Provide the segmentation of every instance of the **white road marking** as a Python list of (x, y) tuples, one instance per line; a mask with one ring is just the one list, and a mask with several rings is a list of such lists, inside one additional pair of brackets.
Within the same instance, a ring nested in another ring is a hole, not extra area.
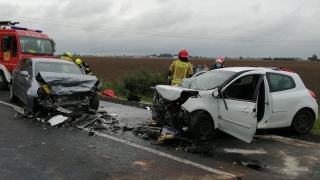
[(122, 139), (118, 138), (105, 134), (95, 131), (93, 131), (87, 128), (85, 128), (82, 130), (89, 132), (93, 132), (97, 135), (103, 137), (119, 142), (123, 143), (130, 146), (143, 150), (151, 153), (165, 157), (179, 162), (193, 166), (213, 173), (221, 175), (225, 175), (232, 178), (237, 176), (233, 175), (235, 174), (232, 174), (222, 171), (206, 166), (200, 164), (187, 160), (168, 154), (146, 147), (130, 142)]
[[(93, 132), (97, 135), (103, 137), (131, 146), (148, 152), (165, 157), (182, 163), (186, 164), (205, 170), (216, 174), (223, 175), (233, 178), (236, 177), (235, 175), (206, 166), (190, 161), (168, 154), (162, 152), (146, 147), (127, 141), (122, 139), (118, 138), (105, 134), (95, 131), (91, 131)], [(15, 106), (15, 105), (0, 101), (0, 103), (14, 108), (20, 108), (19, 106)], [(92, 130), (85, 128), (82, 130), (89, 132)]]
[(238, 149), (233, 149), (227, 148), (223, 150), (228, 153), (238, 153), (246, 155), (251, 154), (266, 154), (267, 152), (263, 150), (254, 150)]
[(0, 101), (0, 103), (14, 108), (16, 107), (17, 108), (21, 108), (18, 106), (16, 106), (12, 104), (7, 103), (3, 101)]

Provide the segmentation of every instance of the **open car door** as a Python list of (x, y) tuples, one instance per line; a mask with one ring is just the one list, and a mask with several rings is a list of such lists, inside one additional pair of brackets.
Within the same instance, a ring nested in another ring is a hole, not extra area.
[(220, 92), (219, 105), (219, 128), (220, 130), (248, 143), (250, 143), (256, 131), (257, 125), (257, 98), (259, 91), (259, 89), (265, 75), (265, 70), (260, 70), (262, 71), (247, 72), (236, 78), (223, 88), (224, 89)]

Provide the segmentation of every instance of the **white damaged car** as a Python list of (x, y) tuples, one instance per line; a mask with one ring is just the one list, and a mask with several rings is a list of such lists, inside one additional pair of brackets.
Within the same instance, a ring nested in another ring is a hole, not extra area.
[(257, 129), (266, 129), (286, 127), (291, 127), (294, 132), (298, 134), (308, 134), (312, 128), (315, 121), (318, 117), (318, 107), (315, 94), (306, 88), (298, 74), (285, 71), (280, 68), (230, 67), (209, 71), (195, 77), (184, 79), (180, 85), (173, 86), (167, 85), (157, 85), (155, 88), (154, 104), (152, 108), (152, 118), (160, 125), (169, 125), (180, 130), (187, 130), (191, 136), (200, 139), (211, 139), (215, 137), (220, 130), (248, 143), (250, 143)]

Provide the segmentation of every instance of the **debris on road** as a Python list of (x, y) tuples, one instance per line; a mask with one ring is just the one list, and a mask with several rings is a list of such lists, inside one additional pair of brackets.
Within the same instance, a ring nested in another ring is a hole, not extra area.
[(89, 136), (93, 136), (94, 134), (94, 132), (89, 132), (88, 134)]
[(117, 98), (117, 96), (115, 96), (115, 94), (113, 90), (107, 90), (103, 91), (102, 95), (108, 96), (113, 98)]
[[(74, 110), (57, 107), (55, 112), (49, 112), (45, 115), (40, 113), (33, 117), (33, 121), (43, 123), (48, 123), (52, 126), (54, 126), (57, 128), (66, 127), (70, 127), (73, 131), (77, 129), (89, 129), (88, 136), (95, 136), (95, 130), (102, 131), (109, 131), (111, 134), (120, 132), (126, 132), (131, 131), (138, 137), (144, 140), (151, 140), (151, 143), (155, 145), (167, 146), (168, 145), (173, 147), (177, 150), (179, 150), (190, 153), (196, 153), (204, 155), (208, 155), (213, 156), (213, 149), (207, 148), (204, 142), (200, 142), (189, 139), (186, 127), (182, 132), (169, 126), (158, 127), (156, 121), (151, 120), (145, 123), (140, 124), (143, 126), (136, 127), (132, 127), (132, 126), (117, 120), (117, 113), (108, 113), (102, 110), (93, 111), (89, 110), (84, 112), (77, 109)], [(18, 109), (22, 114), (23, 108)], [(90, 148), (95, 148), (94, 146), (90, 146)]]
[(69, 118), (61, 115), (58, 115), (53, 117), (47, 122), (51, 124), (51, 126), (54, 126), (60, 124), (64, 122)]
[(138, 96), (133, 94), (129, 94), (129, 96), (127, 96), (127, 100), (130, 101), (137, 102), (141, 102), (140, 96), (139, 98)]
[(260, 171), (264, 169), (268, 169), (270, 167), (266, 165), (262, 165), (259, 161), (255, 160), (252, 160), (248, 162), (241, 162), (241, 164), (255, 170), (259, 170)]
[(165, 136), (166, 135), (170, 134), (175, 135), (179, 135), (180, 133), (180, 131), (168, 126), (163, 126), (162, 129), (161, 134)]
[(163, 143), (163, 141), (171, 139), (175, 138), (174, 137), (174, 135), (170, 134), (166, 135), (164, 135), (158, 138), (158, 142), (161, 143)]
[(157, 125), (157, 122), (153, 120), (149, 120), (148, 124), (149, 126), (153, 126)]

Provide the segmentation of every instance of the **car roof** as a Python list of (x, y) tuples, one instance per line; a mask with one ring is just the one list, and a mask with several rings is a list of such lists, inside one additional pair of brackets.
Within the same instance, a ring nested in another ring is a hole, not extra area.
[(48, 62), (52, 63), (53, 62), (58, 63), (56, 62), (60, 63), (59, 62), (66, 64), (66, 63), (69, 64), (67, 63), (72, 64), (74, 64), (74, 63), (69, 61), (53, 58), (28, 58), (30, 59), (34, 62), (46, 62), (44, 63)]
[(239, 72), (251, 70), (251, 71), (254, 70), (266, 70), (266, 68), (258, 67), (228, 67), (224, 68), (216, 69), (214, 70), (228, 71), (235, 72)]
[(282, 68), (276, 67), (225, 67), (227, 68), (222, 68), (214, 70), (217, 71), (215, 70), (228, 71), (237, 73), (239, 72), (248, 71), (263, 70), (267, 72), (280, 72), (286, 74), (297, 74), (293, 72), (287, 72), (286, 70), (282, 70)]

